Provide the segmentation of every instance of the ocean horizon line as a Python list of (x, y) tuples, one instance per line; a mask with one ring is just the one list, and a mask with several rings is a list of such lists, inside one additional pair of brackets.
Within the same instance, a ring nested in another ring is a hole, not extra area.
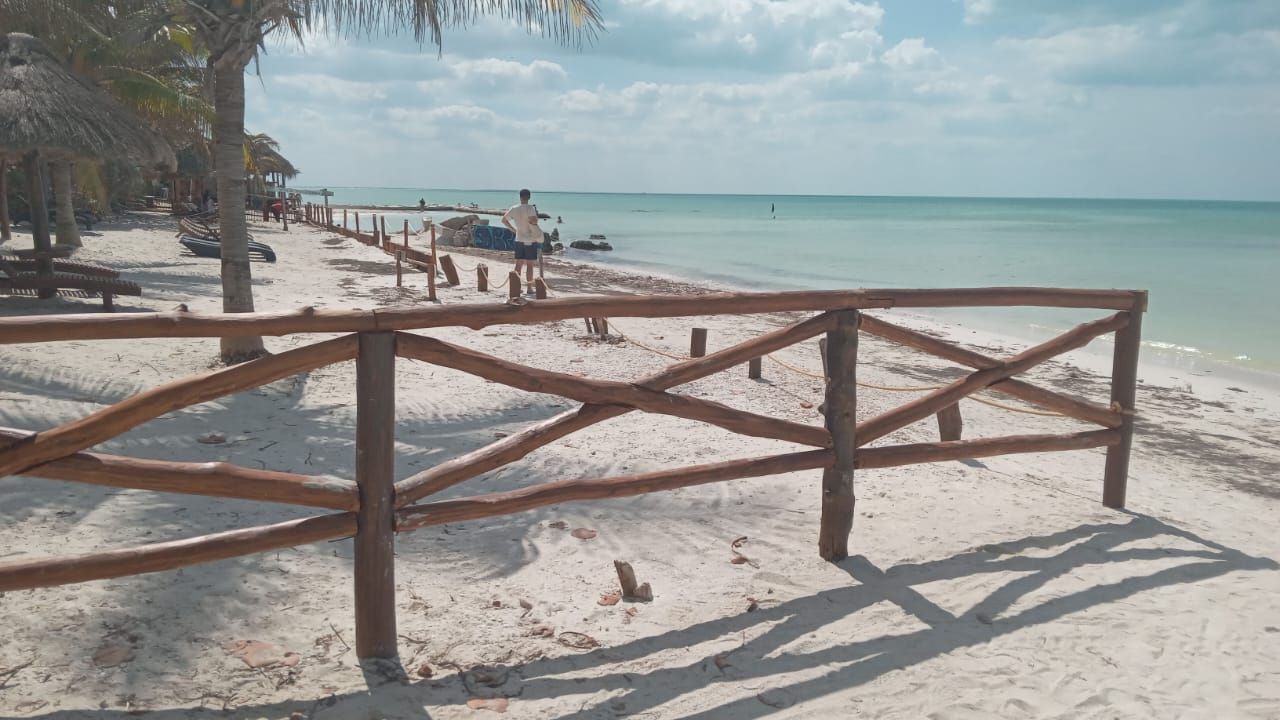
[[(812, 193), (781, 193), (777, 194), (712, 192), (669, 192), (538, 189), (538, 193), (601, 196), (711, 197), (774, 198), (810, 199), (815, 198), (884, 200), (977, 201), (987, 200), (992, 201), (1137, 202), (1164, 203), (1202, 203), (1256, 205), (1280, 205), (1280, 197), (1269, 200), (1161, 197), (1098, 197), (1082, 196), (952, 195), (860, 194)], [(464, 193), (516, 193), (522, 188), (460, 188), (416, 186), (303, 184), (284, 188), (296, 190), (345, 189), (374, 190), (412, 190), (445, 191)]]

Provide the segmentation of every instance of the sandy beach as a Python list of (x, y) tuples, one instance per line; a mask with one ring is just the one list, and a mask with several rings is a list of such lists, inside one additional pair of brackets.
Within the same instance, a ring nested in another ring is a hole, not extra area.
[[(1280, 718), (1280, 443), (1280, 391), (1146, 363), (1139, 375), (1138, 422), (1126, 512), (1101, 506), (1103, 451), (1025, 455), (858, 472), (853, 558), (831, 565), (817, 556), (820, 471), (728, 482), (633, 498), (555, 506), (497, 519), (427, 528), (397, 537), (397, 604), (403, 677), (362, 671), (354, 652), (351, 539), (139, 576), (0, 595), (0, 716), (50, 718), (676, 718)], [(354, 363), (344, 363), (159, 418), (99, 447), (103, 452), (353, 477), (355, 412)], [(0, 480), (0, 559), (10, 560), (91, 552), (306, 517), (306, 508), (8, 477)], [(148, 388), (207, 369), (217, 358), (217, 341), (157, 339), (0, 346), (0, 426), (37, 430), (64, 423)], [(713, 351), (796, 319), (781, 316), (617, 320), (608, 342), (589, 336), (582, 322), (420, 332), (525, 364), (601, 379), (630, 380), (657, 371), (688, 350), (690, 327), (706, 327)], [(788, 451), (788, 443), (746, 437), (670, 417), (630, 412), (443, 493), (444, 499), (562, 479), (603, 477)], [(410, 475), (571, 407), (559, 397), (525, 393), (449, 370), (401, 359), (397, 364), (396, 477)], [(369, 308), (427, 304), (426, 275), (410, 271), (397, 289), (393, 260), (378, 249), (305, 226), (253, 224), (250, 232), (275, 248), (279, 263), (253, 263), (257, 309)], [(104, 264), (144, 286), (143, 298), (117, 298), (117, 311), (221, 311), (219, 262), (186, 255), (165, 215), (134, 214), (95, 226), (76, 258)], [(822, 381), (766, 360), (763, 380), (748, 380), (745, 366), (681, 387), (681, 392), (797, 422), (821, 423)], [(859, 381), (882, 386), (927, 385), (962, 374), (946, 362), (863, 335), (859, 349)], [(545, 266), (552, 295), (701, 292), (684, 283), (549, 259)], [(1081, 423), (964, 401), (965, 438), (1086, 429)], [(1038, 368), (1027, 379), (1102, 403), (1108, 393), (1097, 355), (1081, 351)], [(438, 291), (444, 304), (504, 302), (504, 288), (476, 291), (474, 264), (487, 261), (497, 284), (508, 266), (494, 255), (449, 249), (463, 271), (463, 284)], [(888, 310), (880, 315), (1003, 357), (1023, 349), (1008, 339)], [(0, 298), (0, 316), (97, 311), (98, 301)], [(617, 586), (613, 560), (629, 561), (655, 594), (653, 602), (601, 604)], [(858, 417), (870, 417), (918, 395), (860, 388)], [(789, 365), (820, 374), (816, 340), (779, 353)], [(937, 440), (932, 419), (884, 438), (878, 444)], [(274, 353), (321, 340), (324, 336), (266, 338)]]

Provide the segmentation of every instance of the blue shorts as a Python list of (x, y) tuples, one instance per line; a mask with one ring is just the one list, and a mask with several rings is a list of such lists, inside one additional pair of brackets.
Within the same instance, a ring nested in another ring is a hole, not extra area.
[(531, 261), (537, 260), (540, 247), (540, 244), (529, 244), (516, 242), (514, 249), (514, 259), (518, 261), (523, 260)]

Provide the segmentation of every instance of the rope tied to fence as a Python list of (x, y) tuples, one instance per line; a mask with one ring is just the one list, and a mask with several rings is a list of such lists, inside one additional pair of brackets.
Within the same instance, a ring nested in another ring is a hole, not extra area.
[[(1063, 413), (1016, 406), (970, 394), (965, 399), (989, 406), (1024, 414), (1048, 417), (1064, 417)], [(869, 389), (894, 392), (925, 392), (940, 389), (945, 385), (911, 386), (888, 386), (860, 381), (854, 381), (857, 386)], [(610, 325), (621, 338), (632, 344), (659, 355), (681, 361), (691, 359), (689, 355), (677, 355), (642, 343), (624, 333), (615, 322)], [(808, 371), (790, 364), (768, 353), (767, 358), (784, 368), (802, 376), (827, 381), (826, 376)], [(1112, 409), (1123, 414), (1134, 415), (1134, 411), (1121, 409), (1118, 402), (1112, 404)]]

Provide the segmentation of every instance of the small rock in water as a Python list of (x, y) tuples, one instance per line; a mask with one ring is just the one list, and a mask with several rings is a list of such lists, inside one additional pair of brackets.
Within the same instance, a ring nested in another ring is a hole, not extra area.
[(204, 444), (222, 444), (226, 442), (226, 437), (223, 433), (213, 432), (198, 437), (197, 442)]

